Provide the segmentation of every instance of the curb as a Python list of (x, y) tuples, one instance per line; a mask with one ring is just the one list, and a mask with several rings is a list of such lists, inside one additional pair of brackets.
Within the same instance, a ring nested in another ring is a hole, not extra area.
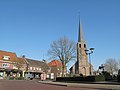
[(38, 81), (38, 83), (46, 84), (53, 85), (62, 86), (66, 86), (67, 87), (68, 86), (67, 83), (61, 83), (57, 82), (57, 83), (51, 81), (45, 82), (47, 81)]
[(103, 89), (108, 90), (120, 90), (120, 85), (111, 84), (113, 85), (109, 84), (99, 83), (100, 84), (96, 83), (65, 83), (61, 82), (63, 83), (59, 82), (45, 81), (38, 81), (39, 83), (53, 85), (61, 86), (70, 87), (83, 88), (99, 89), (101, 89), (105, 90)]

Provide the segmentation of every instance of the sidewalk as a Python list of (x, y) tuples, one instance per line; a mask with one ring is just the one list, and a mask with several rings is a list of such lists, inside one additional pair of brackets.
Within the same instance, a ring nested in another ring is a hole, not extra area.
[(113, 83), (113, 84), (109, 82), (110, 83), (106, 82), (101, 82), (97, 83), (99, 82), (95, 83), (71, 83), (59, 82), (45, 81), (37, 81), (40, 83), (54, 85), (56, 85), (70, 87), (76, 87), (80, 88), (78, 87), (83, 88), (88, 88), (99, 89), (103, 89), (116, 90), (120, 90), (120, 84), (118, 83), (119, 84), (115, 83), (117, 84)]

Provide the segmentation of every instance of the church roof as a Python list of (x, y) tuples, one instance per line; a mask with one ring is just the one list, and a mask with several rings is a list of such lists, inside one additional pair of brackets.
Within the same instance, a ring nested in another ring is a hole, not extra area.
[(78, 38), (78, 42), (84, 42), (82, 30), (82, 26), (80, 18), (79, 20), (79, 29)]

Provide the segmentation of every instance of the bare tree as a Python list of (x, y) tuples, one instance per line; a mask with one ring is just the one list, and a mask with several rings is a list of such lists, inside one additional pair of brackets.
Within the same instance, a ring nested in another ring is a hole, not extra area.
[(113, 73), (117, 73), (118, 69), (118, 61), (117, 63), (116, 59), (110, 58), (106, 60), (105, 65), (105, 70), (109, 72), (109, 73), (113, 75)]
[(53, 44), (52, 42), (51, 47), (49, 51), (48, 52), (49, 55), (51, 55), (51, 57), (56, 59), (60, 60), (63, 66), (62, 67), (62, 76), (64, 76), (64, 71), (65, 73), (66, 66), (68, 62), (75, 59), (76, 57), (76, 45), (73, 41), (69, 40), (65, 37), (61, 38), (57, 41), (53, 41)]
[(118, 61), (118, 67), (120, 71), (120, 58)]

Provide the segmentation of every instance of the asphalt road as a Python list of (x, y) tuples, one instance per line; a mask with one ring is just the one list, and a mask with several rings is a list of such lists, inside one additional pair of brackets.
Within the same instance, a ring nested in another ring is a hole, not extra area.
[(28, 80), (0, 80), (0, 90), (101, 90), (99, 89), (94, 89), (82, 88), (68, 87), (62, 86), (52, 85), (46, 84), (38, 83), (38, 81), (34, 80), (29, 81), (31, 80), (26, 81)]

